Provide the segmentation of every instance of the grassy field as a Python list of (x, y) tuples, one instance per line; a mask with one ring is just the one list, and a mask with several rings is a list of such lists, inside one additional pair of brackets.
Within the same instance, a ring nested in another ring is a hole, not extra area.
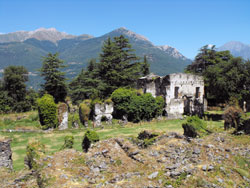
[[(87, 129), (83, 128), (78, 129), (71, 129), (62, 131), (54, 130), (56, 131), (38, 133), (34, 132), (26, 133), (20, 133), (14, 132), (10, 133), (4, 132), (0, 132), (0, 137), (12, 138), (11, 148), (13, 153), (13, 160), (14, 170), (20, 170), (24, 168), (24, 158), (26, 154), (26, 147), (29, 142), (38, 140), (46, 146), (47, 154), (52, 154), (60, 149), (64, 142), (64, 138), (66, 135), (70, 135), (74, 136), (75, 141), (74, 148), (79, 151), (81, 151), (81, 144), (83, 136), (86, 130)], [(99, 128), (95, 129), (102, 140), (113, 137), (120, 137), (137, 136), (140, 131), (145, 130), (150, 130), (156, 132), (177, 132), (181, 134), (183, 133), (182, 124), (184, 120), (163, 120), (159, 121), (155, 120), (151, 122), (143, 122), (136, 124), (129, 123), (124, 128), (117, 124), (106, 126), (103, 129)], [(13, 129), (19, 129), (40, 130), (36, 112), (28, 112), (30, 113), (16, 114), (4, 115), (0, 115), (0, 130)], [(223, 126), (223, 121), (215, 121), (207, 120), (206, 122), (210, 128), (220, 130)]]

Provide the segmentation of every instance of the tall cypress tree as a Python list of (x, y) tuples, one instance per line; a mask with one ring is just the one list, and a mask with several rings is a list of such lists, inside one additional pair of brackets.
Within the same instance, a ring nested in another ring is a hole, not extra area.
[(65, 73), (60, 71), (60, 69), (66, 67), (62, 64), (64, 63), (62, 60), (58, 58), (59, 54), (57, 53), (54, 54), (50, 53), (46, 56), (48, 57), (43, 57), (43, 64), (41, 70), (40, 68), (41, 76), (45, 77), (44, 78), (45, 82), (42, 86), (43, 90), (54, 97), (56, 103), (64, 101), (67, 95), (67, 89), (66, 82)]

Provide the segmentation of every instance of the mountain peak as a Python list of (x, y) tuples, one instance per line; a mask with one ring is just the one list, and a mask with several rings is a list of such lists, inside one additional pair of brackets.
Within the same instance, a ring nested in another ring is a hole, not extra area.
[(58, 31), (54, 28), (47, 28), (49, 29), (45, 28), (42, 27), (37, 29), (33, 32), (47, 31), (55, 32)]
[(172, 47), (168, 45), (161, 45), (163, 46), (158, 46), (156, 47), (168, 54), (172, 56), (173, 57), (184, 60), (187, 60), (187, 58), (180, 53), (177, 49)]
[(241, 42), (237, 41), (232, 41), (228, 42), (222, 46), (218, 48), (218, 52), (219, 51), (229, 50), (231, 53), (233, 55), (237, 57), (240, 56), (245, 59), (250, 59), (250, 46), (249, 44), (245, 44)]
[(136, 41), (140, 40), (149, 42), (151, 43), (147, 38), (142, 35), (136, 33), (132, 31), (127, 29), (128, 28), (123, 27), (119, 27), (121, 28), (116, 29), (109, 33), (110, 34), (114, 33), (115, 35), (119, 34), (117, 35), (124, 35), (130, 37), (128, 38), (132, 38)]

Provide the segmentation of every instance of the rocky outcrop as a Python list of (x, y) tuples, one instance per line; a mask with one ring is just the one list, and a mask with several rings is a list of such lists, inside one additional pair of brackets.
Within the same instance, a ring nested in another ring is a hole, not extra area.
[(3, 167), (11, 169), (13, 168), (12, 161), (12, 153), (10, 145), (11, 141), (12, 140), (1, 140), (0, 138), (0, 168)]
[(104, 119), (106, 122), (111, 123), (113, 118), (112, 114), (114, 110), (113, 105), (113, 103), (105, 103), (99, 104), (101, 103), (96, 103), (94, 107), (94, 117), (93, 117), (95, 125), (96, 126), (98, 127), (101, 126), (101, 121)]
[[(249, 166), (250, 152), (250, 147), (246, 139), (250, 139), (248, 135), (242, 135), (242, 140), (237, 137), (225, 133), (214, 133), (200, 139), (189, 139), (176, 133), (163, 133), (158, 136), (154, 143), (147, 148), (138, 147), (138, 145), (131, 141), (131, 138), (113, 138), (100, 141), (91, 145), (87, 153), (80, 152), (73, 149), (67, 149), (57, 152), (52, 156), (40, 156), (41, 166), (40, 175), (47, 183), (46, 188), (58, 187), (62, 188), (97, 187), (118, 188), (150, 187), (154, 188), (159, 187), (212, 187), (216, 188), (225, 187), (248, 187), (250, 180)], [(26, 179), (15, 183), (15, 187), (38, 187), (36, 186), (30, 186), (31, 181)], [(144, 131), (140, 138), (151, 138), (150, 134)], [(0, 178), (1, 187), (8, 187), (1, 183), (1, 179), (7, 179), (0, 173)]]

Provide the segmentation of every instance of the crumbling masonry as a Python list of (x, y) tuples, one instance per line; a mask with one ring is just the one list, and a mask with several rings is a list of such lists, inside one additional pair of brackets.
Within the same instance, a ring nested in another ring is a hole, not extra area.
[(193, 115), (197, 114), (201, 117), (207, 105), (204, 96), (204, 81), (202, 77), (196, 75), (181, 73), (176, 73), (168, 75), (162, 77), (157, 75), (151, 74), (145, 77), (140, 78), (137, 83), (138, 90), (142, 88), (144, 93), (151, 93), (154, 97), (159, 96), (164, 97), (165, 103), (165, 113), (167, 117), (173, 119), (180, 118), (184, 115)]
[(3, 167), (11, 169), (13, 168), (12, 163), (12, 153), (10, 145), (11, 141), (12, 140), (4, 140), (0, 139), (0, 168)]

